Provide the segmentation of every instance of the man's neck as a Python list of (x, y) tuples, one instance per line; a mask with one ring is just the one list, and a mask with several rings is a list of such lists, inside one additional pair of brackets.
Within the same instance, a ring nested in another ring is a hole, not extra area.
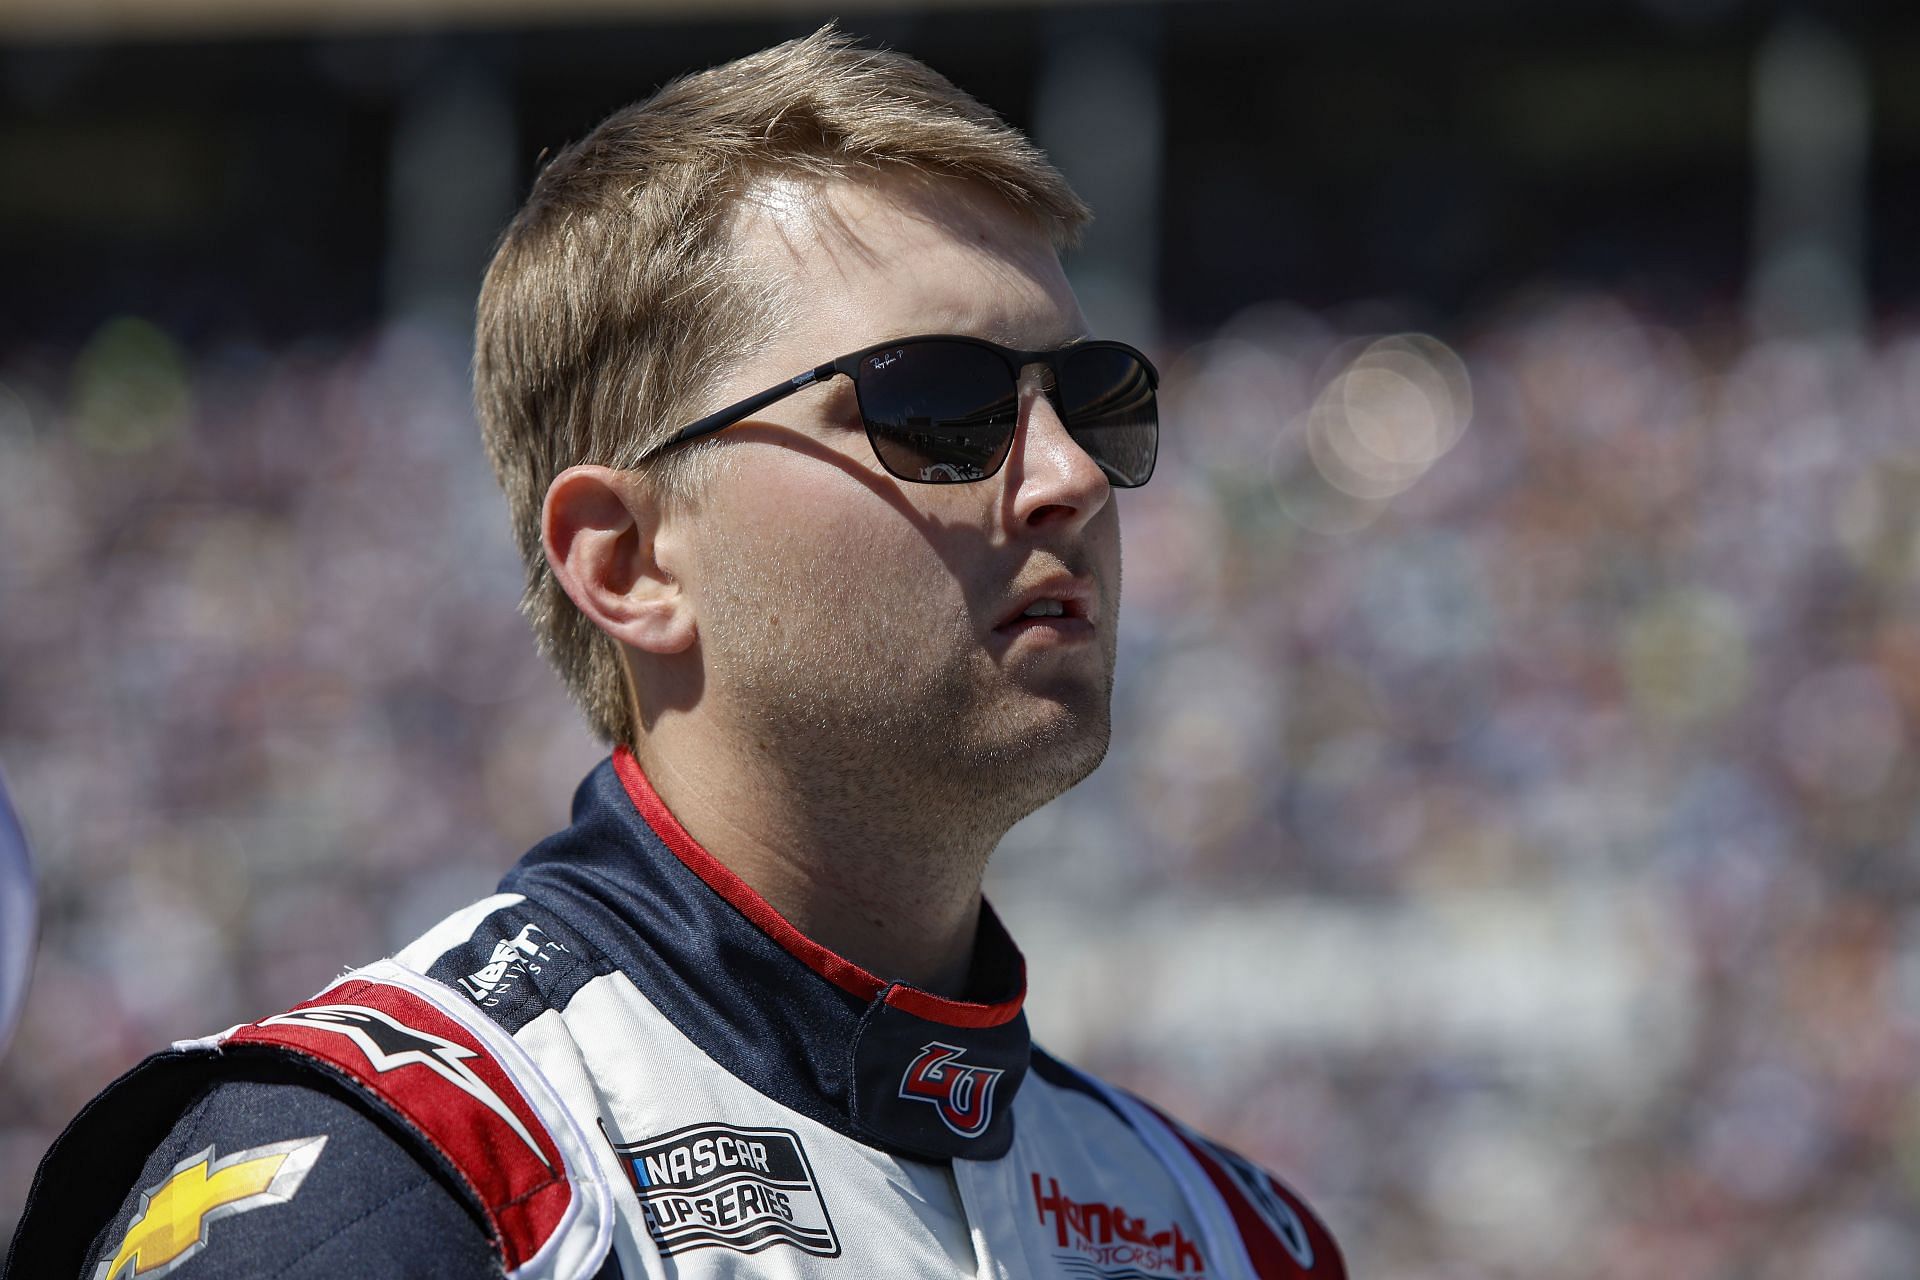
[(964, 996), (971, 967), (985, 865), (1002, 832), (970, 830), (928, 806), (906, 801), (881, 805), (873, 795), (846, 795), (847, 785), (834, 778), (808, 777), (765, 758), (749, 760), (737, 752), (682, 740), (667, 744), (654, 737), (636, 745), (635, 756), (667, 808), (707, 851), (739, 876), (803, 934), (886, 981), (901, 981), (945, 996)]

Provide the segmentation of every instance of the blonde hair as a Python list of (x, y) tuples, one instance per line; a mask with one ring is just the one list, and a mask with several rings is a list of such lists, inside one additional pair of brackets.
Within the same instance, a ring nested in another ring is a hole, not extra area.
[[(521, 609), (598, 737), (631, 745), (637, 733), (617, 642), (597, 629), (564, 594), (542, 551), (541, 514), (546, 491), (559, 472), (579, 463), (629, 468), (696, 414), (703, 388), (772, 335), (777, 303), (737, 262), (730, 231), (737, 202), (752, 181), (776, 174), (822, 179), (897, 170), (984, 186), (1043, 226), (1059, 248), (1070, 245), (1091, 213), (1037, 147), (983, 105), (920, 62), (897, 52), (865, 48), (830, 25), (806, 37), (670, 82), (649, 98), (615, 113), (547, 163), (493, 255), (480, 294), (476, 324), (475, 401), (487, 452), (505, 495), (527, 578)], [(688, 485), (684, 450), (647, 465), (648, 480), (667, 497)]]

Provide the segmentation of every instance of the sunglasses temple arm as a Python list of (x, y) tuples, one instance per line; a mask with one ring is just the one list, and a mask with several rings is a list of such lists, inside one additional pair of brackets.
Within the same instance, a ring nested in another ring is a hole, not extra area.
[(833, 376), (837, 370), (830, 362), (809, 370), (777, 385), (699, 419), (684, 428), (662, 445), (661, 449), (707, 435), (728, 427), (807, 386)]

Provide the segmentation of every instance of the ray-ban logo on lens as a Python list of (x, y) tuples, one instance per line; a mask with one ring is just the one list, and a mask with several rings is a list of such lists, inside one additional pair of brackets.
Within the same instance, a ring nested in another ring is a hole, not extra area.
[(961, 1062), (962, 1049), (936, 1041), (926, 1044), (906, 1070), (899, 1091), (900, 1098), (933, 1104), (947, 1127), (964, 1138), (975, 1138), (983, 1134), (991, 1123), (994, 1091), (1004, 1070)]
[(709, 1123), (690, 1126), (639, 1144), (613, 1144), (630, 1181), (641, 1200), (648, 1228), (663, 1256), (715, 1245), (754, 1254), (783, 1243), (819, 1256), (834, 1257), (841, 1251), (817, 1183), (796, 1134), (785, 1130), (738, 1127)]

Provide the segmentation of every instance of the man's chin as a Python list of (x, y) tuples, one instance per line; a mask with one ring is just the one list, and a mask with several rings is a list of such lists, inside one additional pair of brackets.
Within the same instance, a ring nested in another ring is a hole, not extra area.
[(994, 779), (995, 788), (1011, 798), (1017, 797), (1024, 813), (1037, 809), (1083, 780), (1104, 760), (1111, 741), (1111, 718), (1106, 698), (1100, 697), (1079, 708), (1057, 702), (1012, 734), (1002, 733), (997, 741), (981, 748), (971, 766)]

